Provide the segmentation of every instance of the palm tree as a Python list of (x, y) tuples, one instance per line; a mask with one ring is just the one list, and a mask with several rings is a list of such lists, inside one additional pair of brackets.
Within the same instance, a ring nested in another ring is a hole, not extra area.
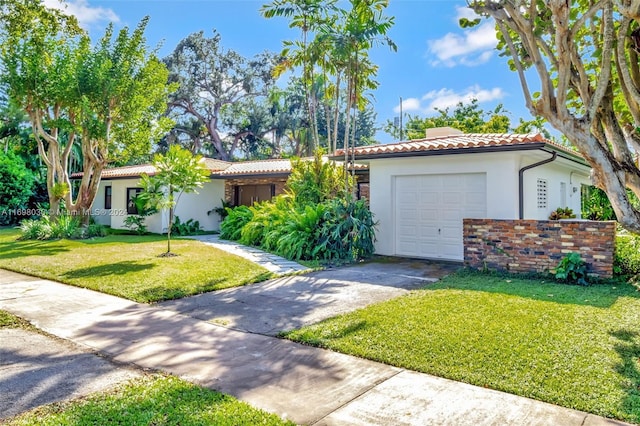
[(313, 141), (315, 147), (319, 146), (319, 136), (318, 131), (316, 101), (312, 87), (314, 83), (314, 62), (311, 56), (311, 52), (308, 48), (308, 35), (329, 18), (328, 13), (335, 9), (336, 0), (275, 0), (271, 3), (263, 6), (261, 12), (265, 18), (282, 17), (291, 17), (289, 28), (300, 28), (303, 41), (284, 41), (285, 47), (282, 54), (286, 59), (279, 68), (279, 72), (283, 72), (297, 66), (303, 66), (303, 79), (305, 86), (307, 108)]

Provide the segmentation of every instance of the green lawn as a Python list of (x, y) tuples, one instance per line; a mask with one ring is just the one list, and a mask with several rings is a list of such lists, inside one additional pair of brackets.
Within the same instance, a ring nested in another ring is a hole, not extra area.
[(0, 328), (20, 328), (31, 329), (33, 328), (30, 323), (5, 311), (0, 310)]
[(272, 414), (254, 408), (227, 395), (203, 388), (171, 376), (154, 375), (137, 379), (110, 392), (95, 394), (84, 400), (79, 400), (40, 407), (10, 420), (8, 425), (142, 425), (294, 425)]
[(88, 288), (141, 302), (151, 302), (179, 298), (191, 295), (265, 280), (271, 276), (267, 270), (251, 262), (193, 240), (183, 239), (172, 240), (172, 252), (180, 255), (173, 257), (157, 257), (166, 251), (166, 237), (155, 236), (114, 235), (88, 240), (16, 241), (19, 232), (14, 229), (0, 229), (0, 268), (3, 268), (65, 283)]
[(572, 286), (543, 281), (501, 277), (481, 274), (459, 273), (411, 294), (322, 322), (287, 334), (288, 338), (414, 370), (528, 397), (601, 415), (640, 423), (640, 294), (632, 286), (625, 284), (600, 284), (587, 287)]

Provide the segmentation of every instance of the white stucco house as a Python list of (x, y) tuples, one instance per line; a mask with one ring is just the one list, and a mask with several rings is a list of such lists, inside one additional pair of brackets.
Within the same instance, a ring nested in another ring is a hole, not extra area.
[[(546, 219), (558, 207), (570, 207), (579, 218), (581, 210), (581, 186), (590, 184), (590, 168), (577, 152), (548, 140), (538, 134), (466, 134), (451, 128), (430, 129), (425, 139), (355, 148), (349, 152), (359, 175), (359, 193), (369, 199), (370, 207), (378, 223), (376, 254), (458, 261), (463, 260), (462, 218), (521, 219)], [(203, 159), (211, 172), (211, 180), (196, 194), (183, 194), (175, 212), (182, 221), (197, 219), (204, 230), (219, 230), (220, 217), (207, 212), (221, 205), (223, 199), (233, 205), (246, 204), (264, 200), (282, 192), (291, 167), (290, 160), (272, 160), (231, 163), (210, 159)], [(111, 168), (104, 171), (93, 209), (96, 222), (121, 229), (127, 215), (136, 213), (128, 205), (128, 201), (139, 189), (139, 178), (142, 173), (152, 174), (155, 170), (151, 165)], [(166, 232), (168, 215), (159, 213), (146, 219), (149, 231), (159, 233)], [(344, 160), (344, 152), (338, 151), (332, 159)]]
[[(590, 168), (578, 153), (544, 138), (539, 134), (466, 134), (451, 128), (430, 129), (425, 139), (389, 144), (354, 148), (350, 153), (356, 162), (368, 164), (370, 185), (370, 208), (378, 222), (376, 254), (459, 261), (463, 260), (462, 218), (521, 219), (547, 220), (551, 212), (560, 207), (570, 207), (579, 219), (581, 208), (581, 185), (590, 185)], [(335, 153), (335, 158), (343, 158), (344, 151)]]
[[(214, 231), (219, 229), (220, 217), (214, 213), (208, 213), (213, 209), (222, 205), (222, 200), (228, 200), (232, 205), (247, 204), (268, 199), (282, 191), (287, 177), (291, 169), (290, 160), (273, 160), (233, 163), (207, 158), (202, 160), (211, 173), (209, 181), (195, 193), (182, 194), (176, 207), (175, 213), (183, 223), (190, 219), (197, 220), (203, 230)], [(155, 167), (148, 164), (105, 169), (102, 174), (101, 181), (92, 209), (92, 216), (96, 222), (117, 229), (125, 229), (124, 222), (127, 216), (137, 214), (136, 207), (129, 201), (141, 190), (139, 177), (143, 174), (154, 175)], [(145, 218), (145, 224), (149, 232), (162, 233), (167, 231), (168, 223), (168, 213), (160, 212)]]

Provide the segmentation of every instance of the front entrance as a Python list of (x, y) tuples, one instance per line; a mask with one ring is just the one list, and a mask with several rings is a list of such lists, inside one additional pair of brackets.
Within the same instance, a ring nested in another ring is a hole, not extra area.
[(236, 185), (234, 188), (234, 203), (236, 206), (241, 205), (250, 206), (257, 202), (266, 201), (270, 200), (275, 194), (275, 184), (260, 184), (258, 185)]

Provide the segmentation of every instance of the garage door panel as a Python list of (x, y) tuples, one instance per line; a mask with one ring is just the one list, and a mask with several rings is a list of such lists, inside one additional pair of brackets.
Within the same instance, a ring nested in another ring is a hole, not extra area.
[(399, 176), (395, 178), (396, 197), (395, 202), (395, 240), (396, 254), (415, 257), (463, 260), (462, 229), (462, 218), (486, 218), (486, 176), (483, 172), (476, 174), (456, 174)]

